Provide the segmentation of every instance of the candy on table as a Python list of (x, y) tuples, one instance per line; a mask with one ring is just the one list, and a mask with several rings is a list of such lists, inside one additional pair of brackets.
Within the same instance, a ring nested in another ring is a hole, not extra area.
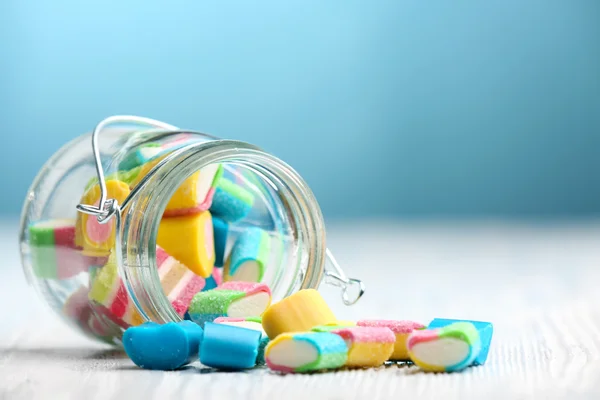
[(331, 332), (340, 336), (345, 342), (348, 348), (348, 353), (347, 360), (345, 365), (351, 367), (376, 367), (385, 363), (390, 357), (394, 350), (394, 346), (396, 339), (394, 334), (389, 328), (381, 327), (345, 327)]
[(217, 287), (222, 284), (222, 269), (218, 268), (214, 268), (212, 273), (209, 277), (205, 279), (206, 283), (204, 288), (202, 290), (204, 291), (211, 290)]
[(207, 322), (204, 328), (204, 337), (200, 349), (200, 362), (205, 365), (210, 367), (229, 370), (237, 370), (255, 367), (258, 354), (258, 350), (261, 337), (261, 332), (255, 330), (237, 327), (225, 324), (219, 324)]
[(230, 222), (238, 221), (245, 217), (250, 211), (254, 203), (254, 198), (253, 194), (242, 186), (235, 183), (225, 178), (221, 178), (217, 184), (210, 210), (214, 215), (218, 216), (224, 220)]
[(156, 370), (174, 370), (182, 367), (198, 358), (199, 349), (203, 338), (203, 330), (193, 322), (187, 321), (182, 321), (177, 323), (172, 322), (162, 325), (151, 322), (145, 323), (139, 326), (128, 328), (124, 333), (122, 342), (126, 353), (135, 364), (142, 368)]
[(29, 226), (29, 241), (33, 271), (36, 276), (43, 279), (67, 279), (75, 276), (81, 272), (86, 271), (98, 262), (103, 262), (95, 257), (89, 257), (82, 254), (75, 244), (75, 221), (66, 219), (58, 219), (54, 220), (46, 220), (37, 222)]
[[(83, 248), (83, 255), (101, 257), (108, 256), (114, 244), (115, 238), (115, 220), (114, 218), (103, 224), (99, 223), (96, 216), (78, 212), (77, 216), (75, 242), (77, 246)], [(106, 180), (106, 199), (116, 199), (120, 205), (126, 198), (130, 192), (129, 186), (124, 182), (117, 180)], [(98, 185), (94, 185), (82, 196), (80, 203), (97, 207), (100, 200), (100, 189)]]
[(212, 220), (213, 226), (214, 239), (215, 257), (215, 267), (223, 267), (225, 260), (225, 255), (229, 230), (229, 224), (221, 219), (217, 217), (213, 216)]
[(357, 322), (357, 326), (372, 327), (387, 327), (395, 334), (396, 340), (393, 353), (390, 357), (390, 360), (397, 361), (402, 361), (409, 360), (409, 356), (407, 346), (407, 340), (410, 334), (415, 330), (425, 329), (424, 325), (414, 321), (398, 320), (362, 320)]
[(328, 332), (294, 332), (290, 333), (284, 333), (279, 335), (267, 345), (265, 352), (266, 363), (271, 370), (287, 373), (298, 372), (298, 373), (340, 368), (346, 363), (348, 349), (344, 340), (338, 335)]
[(316, 326), (311, 329), (311, 331), (316, 332), (330, 332), (341, 329), (341, 328), (350, 327), (356, 326), (356, 322), (352, 321), (337, 321), (326, 324), (317, 326)]
[(337, 322), (337, 319), (319, 292), (313, 289), (303, 289), (280, 301), (270, 306), (262, 316), (262, 325), (269, 338), (273, 339), (280, 334), (288, 332), (294, 332), (309, 331), (316, 326), (330, 324)]
[(481, 349), (481, 344), (478, 331), (473, 324), (466, 322), (458, 322), (446, 326), (442, 328), (422, 330), (416, 330), (408, 337), (407, 346), (409, 351), (410, 359), (423, 370), (434, 372), (453, 372), (462, 370), (473, 364)]
[(271, 302), (271, 292), (268, 286), (263, 283), (237, 282), (226, 282), (215, 289), (198, 293), (194, 297), (189, 307), (188, 312), (192, 320), (202, 326), (207, 322), (211, 322), (220, 317), (227, 317), (242, 318), (262, 315), (264, 311), (268, 308)]
[(269, 342), (269, 339), (264, 330), (262, 326), (260, 317), (235, 318), (227, 317), (217, 317), (213, 322), (217, 324), (224, 324), (248, 329), (252, 329), (261, 332), (261, 340), (259, 345), (257, 358), (255, 363), (258, 365), (264, 365), (265, 363), (264, 352), (266, 347)]
[(215, 255), (214, 248), (212, 220), (210, 212), (205, 211), (197, 214), (167, 218), (162, 218), (159, 226), (157, 238), (157, 244), (172, 256), (184, 264), (192, 271), (201, 277), (206, 278), (210, 276), (213, 270)]
[(487, 359), (493, 335), (493, 324), (489, 322), (474, 321), (468, 320), (446, 319), (436, 318), (428, 325), (428, 329), (442, 328), (451, 324), (458, 322), (468, 322), (474, 325), (477, 330), (478, 330), (481, 344), (481, 349), (478, 356), (474, 359), (474, 365), (483, 365)]
[(140, 166), (146, 163), (161, 153), (163, 150), (159, 143), (152, 142), (150, 143), (144, 144), (137, 147), (132, 151), (126, 155), (124, 159), (119, 163), (119, 170), (131, 170)]
[[(118, 274), (115, 257), (111, 255), (109, 261), (98, 273), (92, 285), (89, 296), (90, 299), (107, 308), (114, 317), (128, 325), (139, 325), (144, 321), (132, 301), (128, 296), (124, 285)], [(156, 259), (160, 281), (165, 294), (178, 315), (183, 317), (194, 295), (202, 289), (205, 283), (204, 279), (196, 275), (160, 248), (156, 249)]]
[(259, 228), (248, 228), (239, 235), (225, 264), (224, 271), (224, 281), (237, 281), (260, 282), (264, 274), (265, 268), (269, 260), (271, 247), (271, 238), (267, 232)]

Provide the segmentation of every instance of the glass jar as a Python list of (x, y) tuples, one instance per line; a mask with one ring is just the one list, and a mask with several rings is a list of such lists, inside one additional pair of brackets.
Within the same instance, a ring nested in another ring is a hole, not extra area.
[[(248, 143), (220, 139), (204, 133), (182, 130), (162, 122), (136, 116), (114, 116), (102, 121), (91, 133), (78, 137), (64, 146), (45, 163), (32, 185), (25, 200), (21, 219), (20, 236), (22, 263), (27, 279), (49, 306), (70, 324), (95, 339), (118, 345), (124, 329), (147, 320), (162, 323), (181, 320), (184, 316), (170, 297), (160, 275), (157, 260), (157, 237), (161, 222), (172, 215), (167, 213), (172, 200), (182, 187), (193, 180), (193, 189), (206, 194), (206, 201), (195, 208), (176, 211), (175, 217), (196, 212), (210, 213), (214, 205), (215, 187), (225, 179), (252, 199), (250, 209), (227, 223), (228, 229), (225, 252), (229, 253), (241, 235), (250, 228), (258, 228), (269, 235), (269, 245), (260, 279), (270, 286), (275, 302), (303, 288), (318, 288), (322, 280), (341, 288), (343, 302), (348, 305), (355, 303), (365, 291), (362, 282), (345, 276), (326, 247), (325, 227), (320, 208), (311, 190), (297, 172), (279, 159)], [(205, 279), (205, 290), (220, 283), (222, 268), (215, 268)], [(199, 230), (209, 254), (214, 243), (212, 232)], [(186, 232), (179, 244), (192, 240)], [(203, 265), (210, 270), (214, 265)]]

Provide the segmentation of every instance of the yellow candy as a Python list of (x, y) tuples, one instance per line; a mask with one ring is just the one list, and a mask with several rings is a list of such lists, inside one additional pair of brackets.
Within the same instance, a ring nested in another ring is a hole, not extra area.
[(376, 367), (381, 365), (390, 358), (394, 349), (395, 339), (395, 335), (389, 328), (369, 327), (347, 327), (332, 331), (344, 339), (348, 347), (348, 357), (346, 362), (346, 366), (353, 367)]
[(191, 271), (200, 276), (206, 278), (211, 276), (215, 259), (213, 236), (212, 218), (209, 210), (196, 214), (162, 219), (159, 226), (157, 240), (157, 244), (173, 257), (188, 267)]
[[(109, 255), (115, 240), (115, 222), (114, 218), (103, 224), (98, 223), (96, 216), (86, 214), (79, 212), (77, 214), (75, 242), (77, 246), (82, 248), (83, 255), (99, 257)], [(121, 205), (130, 192), (129, 186), (124, 182), (117, 180), (106, 180), (106, 186), (107, 192), (106, 199), (116, 199)], [(100, 189), (99, 185), (95, 185), (88, 189), (79, 202), (88, 205), (98, 206), (100, 199)]]
[(270, 306), (262, 316), (262, 326), (271, 340), (282, 333), (291, 332), (295, 332), (310, 331), (312, 327), (335, 323), (337, 320), (335, 316), (319, 293), (319, 292), (313, 289), (304, 289), (288, 297), (277, 303)]

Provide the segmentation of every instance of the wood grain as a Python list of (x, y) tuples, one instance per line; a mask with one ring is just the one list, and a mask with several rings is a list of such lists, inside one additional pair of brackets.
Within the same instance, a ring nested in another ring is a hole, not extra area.
[(338, 289), (322, 286), (321, 290), (340, 319), (397, 318), (427, 321), (436, 316), (488, 320), (495, 323), (495, 334), (487, 364), (458, 374), (427, 374), (407, 365), (392, 365), (373, 370), (354, 370), (322, 374), (281, 376), (262, 369), (239, 373), (226, 373), (208, 369), (196, 363), (181, 372), (157, 372), (138, 370), (120, 353), (83, 339), (47, 309), (26, 286), (19, 264), (15, 226), (5, 224), (0, 232), (0, 249), (5, 257), (3, 277), (0, 283), (3, 322), (0, 326), (0, 399), (108, 399), (112, 398), (145, 399), (185, 398), (202, 399), (388, 399), (411, 398), (451, 399), (552, 399), (557, 398), (600, 399), (600, 224), (517, 225), (503, 224), (398, 225), (374, 222), (334, 226), (329, 232), (330, 246), (349, 275), (363, 278), (367, 284), (366, 296), (352, 308), (341, 305)]

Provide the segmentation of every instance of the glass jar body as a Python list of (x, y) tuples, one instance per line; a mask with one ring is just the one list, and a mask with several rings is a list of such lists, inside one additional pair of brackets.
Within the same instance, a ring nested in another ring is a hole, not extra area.
[[(164, 226), (173, 221), (202, 220), (192, 240), (187, 232), (174, 242), (191, 240), (205, 247), (204, 254), (211, 254), (192, 278), (197, 285), (185, 286), (190, 290), (206, 290), (218, 284), (227, 268), (232, 249), (250, 229), (258, 230), (268, 238), (268, 252), (261, 255), (261, 273), (253, 278), (269, 284), (275, 301), (303, 288), (317, 288), (323, 275), (325, 260), (325, 231), (319, 206), (307, 185), (295, 171), (280, 160), (249, 144), (219, 139), (202, 133), (182, 131), (162, 123), (125, 117), (116, 120), (99, 131), (79, 137), (63, 147), (45, 164), (33, 183), (26, 198), (21, 219), (20, 239), (23, 267), (28, 280), (50, 307), (69, 323), (92, 338), (119, 345), (123, 329), (148, 320), (161, 323), (180, 320), (185, 315), (180, 303), (175, 303), (171, 290), (185, 284), (166, 284), (157, 257), (163, 243), (173, 243), (160, 237)], [(234, 200), (247, 200), (242, 213), (236, 207), (218, 207), (215, 201), (224, 197), (226, 182), (238, 196)], [(217, 240), (216, 219), (227, 224), (226, 240)], [(193, 189), (194, 202), (186, 204), (190, 197), (188, 186)], [(224, 279), (235, 278), (229, 268)], [(97, 214), (81, 212), (87, 210), (100, 210)]]

